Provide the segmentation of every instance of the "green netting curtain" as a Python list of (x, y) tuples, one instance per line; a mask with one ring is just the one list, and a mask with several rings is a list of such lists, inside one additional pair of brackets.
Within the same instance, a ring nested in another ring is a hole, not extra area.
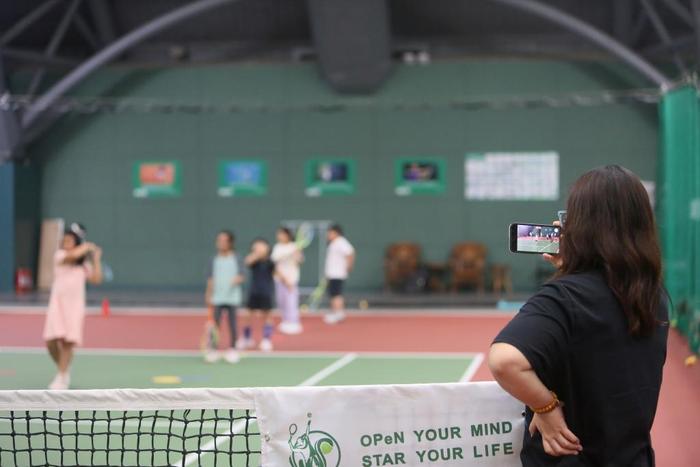
[(666, 285), (673, 302), (672, 323), (687, 336), (691, 348), (696, 352), (700, 351), (700, 128), (700, 103), (697, 86), (687, 85), (665, 93), (660, 106), (660, 118), (662, 134), (662, 153), (659, 178), (659, 221), (661, 233)]

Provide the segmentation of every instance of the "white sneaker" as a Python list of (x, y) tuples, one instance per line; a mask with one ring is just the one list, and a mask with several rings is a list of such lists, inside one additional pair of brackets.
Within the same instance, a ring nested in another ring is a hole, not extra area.
[(251, 338), (242, 338), (237, 340), (236, 345), (236, 349), (241, 351), (246, 350), (252, 348), (254, 348), (255, 344), (254, 340)]
[(69, 389), (70, 385), (70, 373), (64, 373), (63, 378), (63, 382), (64, 386), (63, 389)]
[(214, 363), (218, 361), (221, 357), (221, 355), (218, 351), (212, 350), (208, 350), (210, 351), (207, 351), (204, 357), (205, 362), (208, 363)]
[(290, 335), (300, 334), (304, 330), (301, 324), (297, 322), (282, 322), (278, 327), (279, 332)]
[(238, 352), (234, 349), (230, 349), (224, 354), (224, 358), (226, 362), (233, 364), (237, 363), (241, 360), (240, 359)]
[(67, 376), (61, 373), (57, 373), (56, 375), (48, 387), (51, 390), (63, 390), (68, 389), (69, 380), (69, 376)]
[(323, 319), (326, 324), (332, 325), (337, 324), (342, 321), (346, 319), (346, 315), (345, 312), (341, 311), (335, 311), (324, 315)]
[(264, 352), (269, 352), (273, 350), (273, 345), (270, 339), (262, 339), (259, 346), (259, 350), (260, 350)]
[(48, 386), (48, 389), (53, 390), (61, 389), (60, 387), (62, 383), (60, 374), (57, 373), (55, 377), (53, 379)]

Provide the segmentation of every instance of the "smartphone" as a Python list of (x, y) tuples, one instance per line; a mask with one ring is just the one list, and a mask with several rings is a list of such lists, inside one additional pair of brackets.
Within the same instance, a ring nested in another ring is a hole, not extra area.
[(512, 223), (509, 228), (509, 239), (510, 251), (514, 253), (522, 253), (541, 254), (545, 253), (554, 254), (559, 254), (559, 244), (561, 228), (554, 225), (526, 223)]

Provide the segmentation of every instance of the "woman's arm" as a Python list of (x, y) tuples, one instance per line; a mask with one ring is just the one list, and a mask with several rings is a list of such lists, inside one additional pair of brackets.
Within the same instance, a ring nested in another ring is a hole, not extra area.
[[(491, 346), (489, 354), (488, 363), (496, 381), (509, 393), (522, 402), (532, 408), (545, 407), (553, 401), (553, 396), (549, 389), (543, 384), (524, 355), (515, 346), (504, 343), (496, 343)], [(537, 430), (541, 433), (545, 452), (550, 455), (557, 456), (578, 454), (582, 449), (579, 439), (568, 429), (561, 407), (557, 407), (548, 413), (535, 414), (529, 429), (532, 436)]]
[(102, 283), (103, 279), (102, 265), (101, 260), (102, 253), (102, 249), (93, 244), (92, 250), (92, 270), (90, 274), (87, 279), (89, 283), (96, 285)]
[(74, 263), (75, 262), (89, 253), (95, 246), (92, 242), (86, 242), (70, 250), (67, 250), (65, 256), (63, 257), (62, 264)]
[(509, 344), (501, 343), (496, 343), (491, 346), (488, 359), (489, 367), (497, 382), (508, 392), (516, 398), (531, 407), (542, 407), (548, 404), (552, 399), (552, 395), (545, 385), (541, 382), (525, 357), (517, 348)]

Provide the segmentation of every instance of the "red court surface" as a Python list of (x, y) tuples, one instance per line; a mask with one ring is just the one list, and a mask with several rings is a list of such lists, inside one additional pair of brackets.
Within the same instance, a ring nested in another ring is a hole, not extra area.
[[(509, 319), (507, 314), (451, 314), (437, 311), (433, 313), (368, 313), (352, 315), (339, 326), (326, 326), (317, 315), (304, 316), (305, 333), (298, 336), (275, 335), (274, 340), (276, 350), (293, 351), (340, 351), (487, 352), (491, 340)], [(686, 342), (673, 330), (669, 339), (668, 354), (658, 411), (652, 435), (657, 456), (657, 464), (661, 467), (690, 467), (700, 465), (700, 443), (697, 438), (700, 433), (700, 365), (688, 367), (683, 364), (689, 353)], [(120, 312), (107, 318), (97, 315), (89, 316), (86, 323), (84, 348), (114, 349), (197, 350), (204, 322), (203, 314), (131, 313)], [(0, 347), (35, 347), (44, 345), (41, 338), (43, 317), (38, 308), (0, 312)], [(492, 375), (483, 363), (474, 376), (473, 380), (489, 380)]]

